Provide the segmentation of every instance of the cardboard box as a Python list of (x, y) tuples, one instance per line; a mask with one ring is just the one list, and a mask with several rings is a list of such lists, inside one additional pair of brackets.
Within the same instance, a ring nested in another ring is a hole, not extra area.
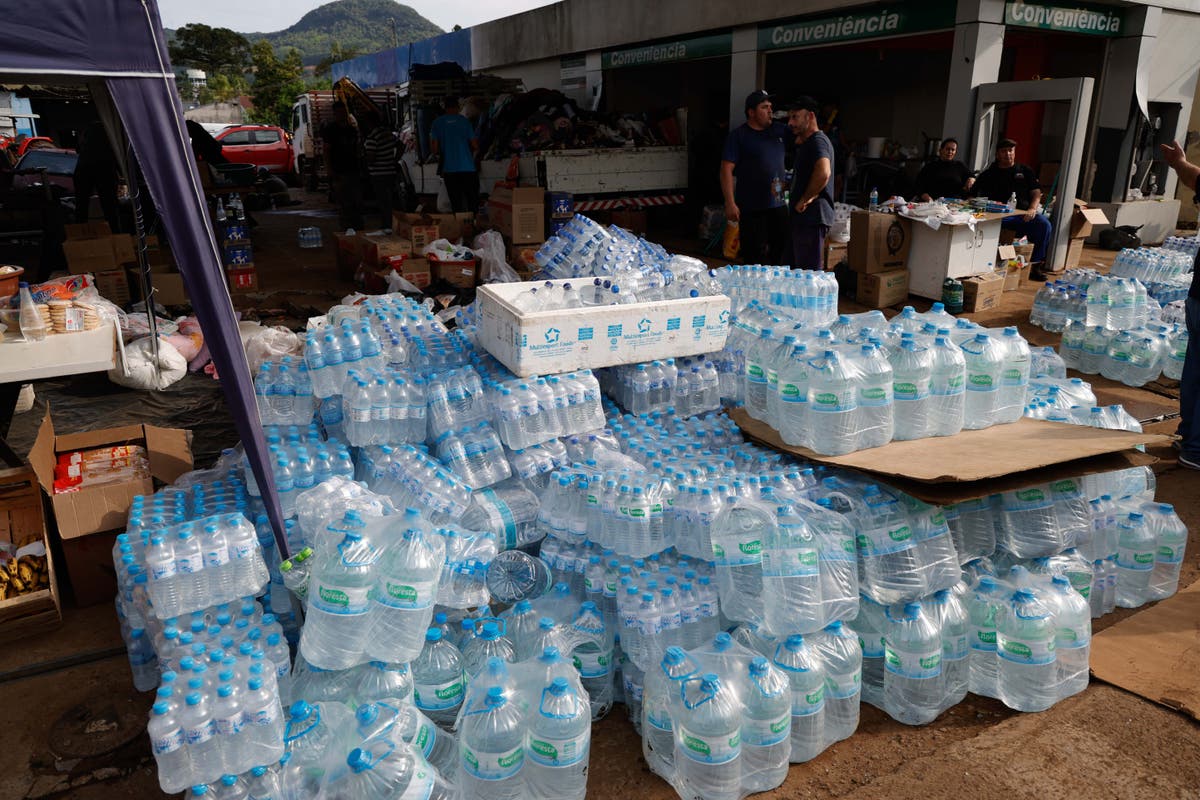
[(93, 273), (97, 290), (103, 297), (120, 306), (126, 305), (132, 301), (132, 297), (127, 272), (122, 268), (110, 268), (110, 269)]
[(911, 240), (911, 221), (898, 215), (857, 211), (851, 214), (851, 236), (848, 246), (848, 258), (850, 266), (854, 271), (862, 273), (876, 273), (906, 268)]
[(848, 243), (834, 242), (827, 240), (825, 244), (823, 265), (826, 271), (832, 271), (840, 264), (848, 261)]
[(73, 223), (64, 224), (65, 235), (67, 240), (84, 239), (91, 239), (111, 236), (111, 230), (107, 222)]
[(542, 241), (546, 238), (544, 222), (544, 190), (539, 187), (517, 187), (507, 186), (497, 183), (488, 199), (488, 215), (493, 225), (507, 238), (514, 243), (528, 243)]
[(508, 244), (507, 260), (510, 266), (519, 273), (523, 271), (531, 273), (540, 269), (534, 260), (535, 253), (543, 246), (544, 242), (523, 244)]
[(67, 262), (68, 270), (71, 274), (93, 273), (103, 271), (116, 269), (119, 265), (115, 257), (109, 237), (88, 239), (68, 239), (62, 243), (63, 252)]
[(129, 264), (137, 262), (134, 237), (130, 235), (115, 235), (108, 238), (113, 252), (116, 263), (119, 265)]
[(362, 260), (363, 239), (357, 235), (348, 235), (341, 233), (334, 233), (337, 272), (339, 279), (346, 281), (352, 281)]
[(223, 245), (223, 262), (226, 267), (242, 268), (253, 264), (254, 258), (252, 245), (248, 242), (228, 242)]
[(428, 287), (432, 282), (432, 274), (430, 265), (428, 260), (424, 258), (407, 258), (395, 269), (400, 272), (403, 277), (420, 289)]
[[(516, 296), (530, 288), (530, 283), (492, 283), (478, 288), (481, 321), (478, 341), (513, 373), (523, 377), (647, 361), (721, 351), (729, 331), (729, 298), (722, 295), (620, 305), (528, 313), (520, 311), (512, 302)], [(571, 280), (553, 280), (557, 291)]]
[(360, 234), (361, 242), (361, 261), (366, 264), (372, 269), (382, 269), (392, 266), (390, 259), (396, 256), (401, 257), (397, 263), (413, 254), (413, 246), (410, 239), (392, 235), (374, 234)]
[(556, 192), (546, 192), (544, 199), (548, 218), (552, 220), (568, 220), (574, 216), (574, 209), (573, 194), (566, 192)]
[(1085, 238), (1072, 238), (1069, 242), (1066, 256), (1063, 266), (1055, 271), (1057, 272), (1076, 268), (1080, 266), (1083, 253)]
[(37, 475), (31, 468), (24, 466), (10, 469), (0, 469), (0, 540), (14, 545), (18, 550), (41, 543), (44, 550), (48, 574), (48, 587), (14, 595), (0, 601), (0, 642), (6, 642), (24, 636), (49, 630), (61, 624), (61, 609), (54, 562), (46, 529), (42, 496)]
[(427, 245), (442, 237), (439, 224), (432, 215), (400, 212), (394, 210), (392, 222), (393, 236), (406, 239), (411, 242), (414, 253), (421, 253)]
[(472, 288), (476, 286), (478, 269), (478, 260), (474, 259), (470, 261), (443, 261), (434, 257), (431, 253), (428, 259), (434, 278), (438, 279), (458, 288)]
[(1022, 261), (1013, 261), (1008, 263), (1006, 269), (1004, 291), (1006, 292), (1019, 290), (1027, 282), (1030, 268), (1029, 264)]
[(1087, 208), (1084, 201), (1076, 199), (1073, 205), (1073, 211), (1069, 228), (1070, 239), (1085, 239), (1091, 236), (1093, 225), (1108, 225), (1109, 221), (1101, 209)]
[[(193, 468), (189, 431), (145, 425), (135, 425), (58, 435), (48, 408), (29, 456), (29, 461), (53, 509), (72, 587), (80, 606), (110, 601), (115, 591), (115, 578), (111, 561), (112, 537), (106, 537), (101, 543), (82, 541), (94, 535), (124, 529), (133, 496), (153, 494), (156, 481), (166, 485)], [(142, 445), (147, 452), (152, 479), (140, 479), (99, 485), (64, 494), (53, 494), (54, 468), (59, 454), (83, 449), (126, 444)]]
[(612, 224), (625, 229), (641, 237), (646, 235), (648, 222), (646, 209), (642, 208), (634, 209), (619, 209), (612, 212)]
[(257, 291), (259, 287), (258, 282), (257, 272), (252, 264), (247, 267), (241, 267), (234, 269), (226, 269), (229, 289), (232, 293)]
[(152, 280), (155, 302), (160, 305), (182, 305), (190, 303), (183, 280), (182, 275), (178, 273), (167, 272), (153, 274)]
[(864, 273), (859, 275), (856, 298), (858, 302), (871, 308), (885, 308), (906, 301), (908, 296), (908, 271), (903, 269), (884, 272)]
[(249, 228), (246, 222), (242, 221), (227, 221), (220, 225), (219, 234), (223, 243), (249, 241)]
[(1005, 276), (994, 272), (962, 279), (964, 296), (963, 309), (965, 313), (981, 311), (997, 307), (1001, 300), (1005, 285)]

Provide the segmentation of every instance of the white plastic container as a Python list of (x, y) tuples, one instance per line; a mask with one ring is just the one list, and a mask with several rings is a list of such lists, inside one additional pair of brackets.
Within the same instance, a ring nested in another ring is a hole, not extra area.
[[(716, 352), (723, 348), (729, 331), (730, 301), (726, 295), (527, 313), (520, 312), (512, 299), (539, 283), (490, 284), (477, 289), (481, 313), (480, 344), (516, 375), (524, 377)], [(572, 280), (553, 281), (557, 286)]]

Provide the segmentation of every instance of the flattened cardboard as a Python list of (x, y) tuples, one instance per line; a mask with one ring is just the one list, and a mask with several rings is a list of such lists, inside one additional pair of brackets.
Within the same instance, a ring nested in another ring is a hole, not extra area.
[(1200, 649), (1196, 646), (1200, 638), (1200, 581), (1180, 591), (1176, 595), (1115, 624), (1092, 638), (1089, 666), (1094, 677), (1134, 693), (1146, 699), (1200, 720)]
[(54, 467), (57, 453), (103, 446), (142, 443), (146, 446), (152, 478), (164, 483), (171, 483), (182, 474), (193, 469), (190, 447), (191, 435), (187, 430), (159, 428), (149, 425), (132, 425), (57, 436), (54, 430), (51, 413), (48, 407), (28, 459), (45, 493), (50, 497), (61, 539), (67, 540), (124, 527), (133, 496), (154, 492), (154, 480), (144, 479), (109, 483), (64, 494), (53, 494)]
[[(748, 437), (774, 449), (813, 461), (869, 472), (911, 484), (924, 485), (920, 491), (925, 494), (955, 495), (961, 488), (973, 493), (960, 500), (1051, 480), (1055, 477), (1076, 476), (1104, 470), (1085, 463), (1096, 457), (1117, 455), (1117, 459), (1105, 459), (1104, 469), (1118, 469), (1156, 461), (1152, 456), (1125, 452), (1139, 444), (1169, 444), (1170, 436), (1112, 431), (1027, 418), (977, 431), (965, 431), (954, 436), (892, 442), (886, 445), (841, 456), (822, 456), (808, 449), (786, 445), (768, 424), (750, 418), (743, 409), (733, 409), (728, 413)], [(996, 486), (1008, 480), (1009, 486), (980, 491), (983, 482)], [(969, 490), (964, 484), (974, 484)]]

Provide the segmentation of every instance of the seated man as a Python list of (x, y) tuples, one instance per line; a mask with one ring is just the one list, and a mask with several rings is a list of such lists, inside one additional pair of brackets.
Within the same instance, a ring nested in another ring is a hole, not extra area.
[(956, 159), (958, 144), (955, 138), (947, 138), (940, 146), (937, 159), (925, 165), (917, 176), (915, 184), (917, 197), (922, 201), (927, 202), (941, 198), (964, 198), (975, 182), (964, 162)]
[(1006, 203), (1015, 193), (1017, 208), (1022, 212), (1002, 219), (1003, 229), (1014, 231), (1017, 236), (1025, 236), (1034, 246), (1031, 272), (1038, 270), (1045, 260), (1046, 250), (1051, 238), (1052, 227), (1048, 218), (1040, 212), (1041, 189), (1035, 173), (1029, 166), (1016, 163), (1015, 158), (1016, 141), (1005, 138), (998, 142), (995, 161), (979, 175), (973, 189), (973, 195), (986, 197), (996, 202)]

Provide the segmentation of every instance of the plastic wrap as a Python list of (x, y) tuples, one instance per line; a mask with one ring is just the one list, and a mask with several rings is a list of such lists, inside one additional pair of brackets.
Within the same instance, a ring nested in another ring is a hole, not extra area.
[(285, 356), (289, 356), (298, 362), (302, 359), (304, 351), (304, 341), (292, 331), (282, 326), (264, 327), (249, 338), (243, 338), (243, 344), (251, 371), (256, 372), (266, 361), (278, 362)]
[(162, 391), (187, 375), (187, 361), (174, 346), (164, 339), (158, 341), (158, 356), (155, 360), (150, 337), (144, 337), (124, 346), (124, 365), (119, 365), (108, 371), (108, 378), (116, 384), (143, 391)]
[(479, 273), (480, 283), (511, 282), (519, 282), (521, 278), (506, 261), (506, 250), (502, 236), (498, 231), (485, 231), (475, 237), (472, 243), (472, 247), (476, 256), (481, 260)]

